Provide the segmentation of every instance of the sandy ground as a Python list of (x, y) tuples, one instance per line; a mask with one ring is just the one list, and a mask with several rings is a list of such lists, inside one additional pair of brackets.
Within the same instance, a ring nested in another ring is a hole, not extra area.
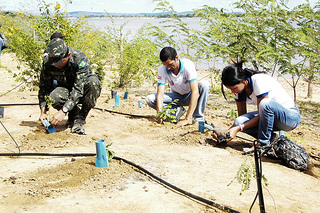
[[(117, 157), (121, 157), (138, 165), (173, 185), (193, 194), (240, 212), (248, 212), (257, 192), (256, 181), (252, 178), (250, 188), (240, 195), (241, 185), (235, 181), (229, 185), (235, 177), (240, 166), (246, 159), (253, 162), (253, 156), (242, 155), (243, 148), (252, 146), (251, 142), (239, 139), (234, 140), (225, 146), (219, 146), (211, 138), (209, 130), (202, 134), (198, 130), (198, 126), (194, 125), (179, 127), (173, 124), (160, 125), (154, 122), (155, 112), (144, 104), (142, 108), (138, 108), (138, 100), (144, 100), (147, 94), (156, 91), (151, 85), (138, 88), (130, 88), (128, 99), (121, 99), (119, 107), (114, 107), (114, 99), (110, 99), (110, 91), (104, 89), (96, 107), (108, 110), (104, 111), (95, 109), (90, 112), (86, 125), (86, 135), (82, 136), (71, 134), (69, 129), (62, 125), (57, 128), (57, 132), (49, 134), (37, 121), (39, 116), (39, 109), (37, 105), (15, 106), (6, 106), (1, 121), (18, 144), (22, 153), (96, 153), (95, 142), (99, 139), (105, 140)], [(111, 159), (108, 168), (95, 168), (95, 156), (87, 157), (63, 157), (31, 156), (9, 157), (2, 155), (0, 163), (0, 212), (128, 212), (132, 213), (151, 212), (223, 212), (214, 205), (206, 205), (167, 187), (139, 170), (119, 160)], [(310, 158), (310, 164), (307, 171), (301, 172), (286, 167), (279, 161), (263, 157), (263, 175), (267, 178), (268, 186), (263, 188), (265, 208), (267, 212), (318, 212), (320, 207), (320, 180), (320, 161)], [(319, 99), (320, 89), (316, 86), (313, 100), (304, 99), (306, 83), (301, 83), (298, 92), (298, 100), (301, 101), (303, 120), (298, 128), (286, 134), (304, 147), (312, 155), (320, 156), (319, 131)], [(218, 94), (210, 94), (206, 115), (207, 122), (226, 127), (232, 123), (232, 119), (226, 114), (236, 107), (231, 98), (228, 103)], [(0, 95), (19, 84), (13, 80), (11, 72), (19, 72), (11, 54), (2, 54), (1, 59), (1, 80)], [(37, 103), (37, 92), (22, 92), (17, 89), (0, 98), (0, 104)], [(0, 153), (18, 153), (17, 146), (4, 128), (0, 126)], [(144, 118), (108, 112), (113, 111), (146, 116)], [(251, 212), (259, 212), (259, 204), (257, 200)], [(124, 90), (118, 89), (118, 93), (123, 97)], [(200, 77), (209, 73), (199, 72)], [(240, 135), (251, 139), (245, 135)]]

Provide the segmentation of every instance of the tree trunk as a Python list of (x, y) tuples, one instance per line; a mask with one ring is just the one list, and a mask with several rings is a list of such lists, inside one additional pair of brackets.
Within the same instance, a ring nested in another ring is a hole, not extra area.
[(293, 95), (294, 101), (296, 104), (296, 86), (295, 82), (294, 75), (292, 75), (292, 83), (293, 93), (294, 97)]
[(307, 97), (310, 98), (312, 98), (312, 92), (313, 94), (312, 85), (312, 81), (309, 80), (308, 83)]
[(308, 87), (307, 96), (308, 98), (312, 98), (312, 82), (314, 78), (314, 67), (313, 62), (310, 61), (310, 70), (312, 74), (309, 76), (308, 81)]

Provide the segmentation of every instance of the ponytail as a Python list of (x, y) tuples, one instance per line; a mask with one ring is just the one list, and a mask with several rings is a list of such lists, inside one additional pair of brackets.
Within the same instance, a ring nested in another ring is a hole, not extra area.
[(223, 85), (229, 86), (233, 86), (240, 83), (242, 80), (246, 80), (250, 77), (255, 74), (261, 73), (265, 73), (266, 72), (261, 72), (246, 68), (244, 70), (243, 67), (242, 68), (244, 62), (248, 62), (245, 60), (241, 60), (238, 62), (236, 62), (232, 60), (233, 64), (225, 67), (222, 72), (221, 81), (221, 90), (224, 97), (226, 100), (226, 97), (223, 89)]

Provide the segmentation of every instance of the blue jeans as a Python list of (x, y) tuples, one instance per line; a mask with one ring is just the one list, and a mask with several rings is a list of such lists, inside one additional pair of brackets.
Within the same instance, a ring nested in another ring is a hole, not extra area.
[(258, 139), (261, 145), (266, 145), (270, 143), (270, 139), (273, 131), (283, 130), (287, 131), (295, 129), (299, 124), (301, 120), (300, 112), (297, 107), (291, 108), (289, 109), (284, 107), (278, 103), (267, 98), (262, 99), (259, 105), (259, 111), (250, 112), (240, 116), (235, 120), (234, 125), (236, 126), (245, 123), (253, 118), (259, 114), (259, 127), (254, 127), (244, 130), (244, 132)]
[[(199, 91), (200, 96), (199, 97), (197, 104), (197, 106), (193, 114), (193, 118), (198, 122), (199, 121), (204, 121), (204, 114), (205, 108), (209, 93), (210, 93), (210, 85), (208, 81), (204, 80), (203, 80), (198, 83)], [(191, 92), (188, 93), (183, 95), (173, 92), (169, 92), (171, 93), (165, 93), (164, 95), (163, 104), (164, 108), (166, 106), (176, 99), (178, 99), (177, 106), (189, 106), (191, 97)], [(148, 105), (154, 109), (156, 109), (157, 103), (157, 93), (155, 93), (147, 96), (146, 101)]]

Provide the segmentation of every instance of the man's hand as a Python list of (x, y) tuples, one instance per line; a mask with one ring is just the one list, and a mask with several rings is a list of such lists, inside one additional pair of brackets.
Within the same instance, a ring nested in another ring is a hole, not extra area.
[(161, 116), (158, 116), (156, 119), (157, 123), (162, 124), (163, 124), (163, 120)]
[(64, 118), (66, 114), (61, 110), (59, 110), (51, 119), (50, 121), (51, 125), (55, 126), (59, 125)]
[(180, 121), (178, 121), (177, 125), (180, 126), (184, 126), (190, 124), (192, 124), (192, 119), (188, 119), (184, 118), (186, 119), (180, 119)]

